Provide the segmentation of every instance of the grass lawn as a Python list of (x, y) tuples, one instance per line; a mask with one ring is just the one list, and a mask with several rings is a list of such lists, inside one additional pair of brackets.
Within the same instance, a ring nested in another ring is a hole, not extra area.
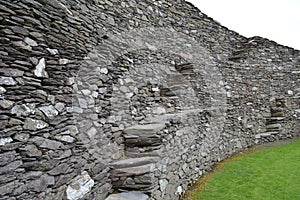
[(201, 178), (197, 184), (189, 191), (188, 191), (184, 200), (253, 200), (300, 200), (300, 139), (296, 139), (282, 145), (274, 145), (271, 147), (258, 147), (233, 157), (217, 165), (214, 172), (208, 174)]

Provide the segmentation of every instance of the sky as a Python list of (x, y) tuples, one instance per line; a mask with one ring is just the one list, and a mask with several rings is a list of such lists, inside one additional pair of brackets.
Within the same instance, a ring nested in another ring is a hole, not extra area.
[(219, 22), (224, 26), (239, 33), (240, 34), (247, 37), (258, 36), (264, 37), (283, 45), (292, 47), (296, 49), (300, 50), (300, 0), (187, 0), (197, 7), (204, 13), (215, 20)]

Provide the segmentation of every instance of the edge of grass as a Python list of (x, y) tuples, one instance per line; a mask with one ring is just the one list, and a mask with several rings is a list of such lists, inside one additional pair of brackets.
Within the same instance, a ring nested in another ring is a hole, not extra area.
[(212, 170), (201, 176), (199, 180), (194, 184), (190, 187), (188, 189), (181, 200), (193, 200), (194, 194), (197, 193), (201, 192), (212, 178), (214, 175), (222, 171), (227, 163), (229, 163), (233, 161), (236, 161), (242, 158), (250, 155), (257, 152), (267, 149), (280, 146), (291, 144), (296, 141), (300, 140), (300, 136), (295, 138), (278, 141), (275, 141), (270, 143), (262, 144), (255, 146), (250, 147), (244, 150), (243, 151), (233, 155), (230, 157), (225, 159), (220, 162), (215, 164), (212, 169)]

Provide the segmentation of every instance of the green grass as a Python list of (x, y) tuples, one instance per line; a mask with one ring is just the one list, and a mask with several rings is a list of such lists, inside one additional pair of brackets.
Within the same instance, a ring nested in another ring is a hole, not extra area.
[(234, 157), (218, 165), (214, 171), (200, 179), (196, 187), (187, 193), (185, 200), (267, 200), (300, 200), (300, 139), (296, 139), (286, 144), (278, 146), (266, 147), (253, 150)]

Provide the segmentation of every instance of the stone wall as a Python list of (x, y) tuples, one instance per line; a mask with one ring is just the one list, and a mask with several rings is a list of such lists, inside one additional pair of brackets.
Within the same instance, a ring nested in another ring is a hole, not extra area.
[(220, 25), (189, 3), (179, 0), (162, 1), (72, 0), (24, 0), (20, 1), (0, 0), (0, 132), (0, 199), (93, 199), (106, 200), (118, 199), (120, 195), (128, 199), (140, 199), (172, 200), (179, 199), (187, 188), (216, 163), (253, 145), (299, 136), (300, 99), (300, 52), (260, 37), (246, 38)]

